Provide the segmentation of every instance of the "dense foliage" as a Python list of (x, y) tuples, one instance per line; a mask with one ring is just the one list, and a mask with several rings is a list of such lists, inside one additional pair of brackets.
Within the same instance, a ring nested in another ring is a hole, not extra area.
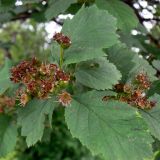
[[(160, 17), (160, 4), (159, 0), (150, 1), (134, 0), (20, 0), (0, 0), (0, 62), (1, 66), (0, 71), (0, 157), (5, 157), (7, 154), (7, 159), (28, 160), (37, 159), (52, 160), (88, 159), (95, 160), (142, 160), (146, 159), (150, 160), (159, 158), (160, 138), (160, 82), (159, 78), (160, 72), (160, 29), (159, 25)], [(51, 39), (47, 39), (47, 33), (44, 26), (50, 21), (54, 21), (58, 26), (62, 28), (61, 32), (54, 34)], [(73, 18), (64, 19), (60, 18), (61, 14), (72, 14)], [(151, 18), (146, 18), (144, 13), (151, 14)], [(147, 28), (151, 24), (151, 29)]]

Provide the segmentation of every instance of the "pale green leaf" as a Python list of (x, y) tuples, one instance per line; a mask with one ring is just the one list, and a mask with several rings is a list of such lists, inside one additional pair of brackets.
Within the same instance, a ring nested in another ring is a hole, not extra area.
[(52, 118), (52, 113), (56, 106), (56, 103), (54, 99), (55, 98), (51, 98), (47, 100), (40, 100), (34, 99), (31, 101), (23, 108), (18, 112), (18, 126), (19, 124), (22, 128), (21, 131), (21, 135), (26, 137), (26, 141), (28, 146), (34, 145), (37, 141), (41, 140), (45, 126), (44, 121), (45, 123), (46, 115), (50, 116), (49, 117), (49, 120), (51, 124)]
[(99, 57), (101, 57), (105, 54), (102, 51), (103, 48), (108, 48), (117, 43), (118, 37), (116, 34), (116, 19), (112, 16), (106, 11), (103, 11), (99, 9), (94, 5), (93, 6), (85, 8), (84, 5), (77, 13), (72, 20), (66, 20), (64, 24), (62, 32), (70, 37), (72, 44), (70, 48), (65, 51), (65, 64), (67, 64), (79, 62)]
[(100, 99), (95, 97), (99, 97), (96, 93), (91, 91), (87, 93), (76, 96), (73, 100), (71, 106), (66, 108), (65, 117), (68, 127), (72, 135), (80, 140), (83, 144), (89, 148), (94, 155), (102, 155), (105, 160), (143, 160), (150, 157), (152, 153), (152, 146), (151, 148), (152, 139), (149, 133), (146, 129), (146, 125), (141, 117), (137, 113), (137, 109), (134, 108), (124, 103), (116, 101), (112, 101), (104, 102)]
[(18, 133), (17, 134), (17, 129), (16, 125), (12, 122), (11, 123), (11, 118), (7, 116), (1, 115), (0, 116), (0, 156), (4, 156), (13, 150), (14, 150), (14, 148), (16, 144)]
[(100, 59), (89, 60), (91, 61), (82, 62), (77, 69), (75, 74), (76, 78), (76, 80), (86, 86), (91, 87), (89, 88), (94, 88), (98, 90), (111, 89), (113, 85), (117, 84), (118, 82), (121, 78), (121, 74), (112, 63), (108, 63), (110, 62), (106, 59), (104, 58), (98, 58)]
[(118, 26), (118, 28), (124, 31), (128, 31), (127, 32), (136, 27), (137, 27), (138, 23), (138, 19), (132, 8), (128, 6), (128, 5), (123, 2), (119, 0), (96, 0), (96, 3), (99, 8), (107, 10), (108, 12), (117, 18)]

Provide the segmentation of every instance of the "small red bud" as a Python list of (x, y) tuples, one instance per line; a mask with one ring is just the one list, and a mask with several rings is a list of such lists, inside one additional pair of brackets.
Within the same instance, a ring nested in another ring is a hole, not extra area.
[(54, 40), (56, 41), (58, 41), (56, 42), (60, 44), (62, 48), (66, 49), (66, 48), (70, 47), (71, 43), (71, 42), (70, 38), (66, 36), (61, 33), (56, 33), (53, 37)]

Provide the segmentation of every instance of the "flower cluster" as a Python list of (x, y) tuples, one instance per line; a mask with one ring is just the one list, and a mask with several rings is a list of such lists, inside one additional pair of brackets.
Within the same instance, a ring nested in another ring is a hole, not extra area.
[(54, 40), (61, 45), (61, 47), (65, 49), (69, 47), (70, 47), (71, 43), (71, 42), (70, 38), (61, 33), (56, 33), (53, 37)]
[(117, 96), (107, 96), (103, 97), (104, 102), (105, 101), (111, 99), (119, 100), (120, 101), (125, 102), (135, 107), (142, 109), (150, 109), (154, 107), (156, 103), (155, 101), (149, 101), (146, 96), (145, 91), (145, 90), (150, 88), (150, 84), (151, 84), (147, 75), (148, 74), (142, 73), (141, 73), (137, 75), (130, 85), (128, 84), (119, 84), (115, 85), (115, 89), (118, 93)]
[(143, 90), (148, 89), (150, 88), (151, 82), (150, 82), (148, 77), (147, 74), (141, 73), (139, 73), (135, 78), (134, 82), (137, 84), (139, 88)]
[(50, 94), (56, 94), (61, 90), (62, 90), (65, 85), (68, 84), (69, 80), (70, 80), (70, 76), (63, 71), (55, 64), (48, 64), (42, 63), (35, 58), (31, 59), (33, 60), (28, 61), (24, 61), (19, 64), (11, 69), (11, 78), (10, 78), (14, 83), (18, 83), (23, 84), (23, 88), (19, 89), (17, 92), (17, 96), (20, 101), (20, 104), (24, 106), (25, 106), (28, 101), (33, 97), (35, 97), (41, 99), (45, 99), (50, 97)]
[(6, 109), (7, 110), (12, 110), (15, 105), (15, 99), (13, 98), (11, 98), (7, 96), (2, 95), (1, 97), (0, 95), (0, 113), (4, 113)]

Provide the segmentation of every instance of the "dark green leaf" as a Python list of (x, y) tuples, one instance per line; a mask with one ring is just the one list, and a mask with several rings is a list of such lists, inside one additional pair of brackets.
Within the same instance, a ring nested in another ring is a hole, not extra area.
[(102, 59), (97, 59), (84, 62), (81, 63), (77, 69), (76, 74), (75, 72), (76, 78), (76, 80), (86, 86), (91, 87), (89, 88), (94, 88), (98, 90), (100, 90), (111, 89), (113, 85), (117, 84), (118, 82), (121, 78), (121, 74), (112, 63), (108, 63), (110, 62), (104, 58), (100, 58)]
[(56, 102), (55, 102), (54, 98), (50, 98), (52, 99), (44, 100), (39, 100), (35, 99), (31, 101), (23, 108), (18, 112), (18, 124), (22, 127), (21, 131), (21, 135), (24, 136), (26, 136), (26, 141), (28, 146), (34, 145), (37, 141), (41, 140), (45, 126), (44, 121), (45, 123), (46, 115), (50, 116), (49, 117), (49, 120), (51, 124), (52, 118), (52, 113), (56, 106)]
[(107, 11), (105, 11), (99, 10), (94, 4), (94, 6), (86, 8), (83, 6), (79, 11), (74, 17), (72, 20), (66, 20), (62, 32), (67, 35), (71, 38), (72, 44), (70, 48), (66, 50), (65, 55), (65, 64), (67, 64), (79, 62), (99, 57), (102, 57), (104, 54), (102, 50), (104, 48), (108, 48), (117, 43), (117, 39), (118, 37), (116, 34), (116, 22), (115, 18), (110, 15)]
[(128, 48), (132, 49), (132, 47), (135, 47), (140, 49), (141, 51), (146, 52), (147, 52), (146, 48), (143, 46), (142, 41), (145, 41), (146, 40), (146, 36), (140, 35), (133, 35), (126, 33), (121, 32), (120, 34), (119, 32), (120, 36), (120, 40), (127, 45)]
[(123, 2), (119, 0), (96, 0), (96, 3), (99, 8), (107, 10), (108, 12), (117, 18), (118, 24), (118, 28), (124, 30), (122, 31), (127, 31), (127, 32), (134, 28), (138, 25), (138, 19), (133, 10), (128, 5)]
[(160, 81), (158, 80), (156, 81), (155, 81), (152, 83), (150, 88), (148, 92), (147, 93), (148, 96), (151, 96), (155, 94), (155, 93), (160, 94)]
[(132, 78), (137, 74), (141, 72), (146, 72), (149, 77), (151, 81), (157, 80), (157, 77), (155, 76), (156, 74), (156, 70), (149, 64), (147, 60), (146, 60), (142, 57), (137, 54), (136, 53), (132, 61), (132, 62), (136, 63), (135, 64), (134, 68), (130, 71), (129, 77)]
[(16, 144), (17, 138), (17, 128), (15, 124), (13, 124), (13, 121), (12, 123), (10, 117), (2, 115), (0, 115), (0, 156), (3, 156), (7, 154), (13, 150)]
[(160, 95), (156, 94), (154, 96), (149, 99), (156, 102), (156, 106), (153, 109), (146, 111), (141, 110), (140, 112), (142, 116), (148, 125), (149, 129), (149, 130), (153, 136), (154, 136), (160, 140)]
[(125, 81), (128, 77), (128, 75), (130, 71), (134, 66), (135, 64), (132, 60), (134, 56), (134, 52), (133, 52), (126, 47), (126, 46), (122, 44), (117, 44), (119, 45), (116, 45), (107, 50), (107, 55), (108, 55), (107, 57), (109, 60), (111, 62), (116, 65), (116, 66), (118, 69), (122, 74), (122, 80)]
[(136, 109), (124, 103), (116, 101), (112, 101), (104, 102), (100, 99), (95, 97), (100, 97), (93, 91), (74, 97), (71, 106), (67, 107), (65, 114), (66, 121), (71, 132), (73, 136), (79, 139), (83, 144), (89, 148), (94, 155), (103, 155), (105, 160), (143, 160), (150, 157), (152, 153), (151, 148), (152, 139), (147, 130), (146, 125), (143, 120), (138, 114)]

